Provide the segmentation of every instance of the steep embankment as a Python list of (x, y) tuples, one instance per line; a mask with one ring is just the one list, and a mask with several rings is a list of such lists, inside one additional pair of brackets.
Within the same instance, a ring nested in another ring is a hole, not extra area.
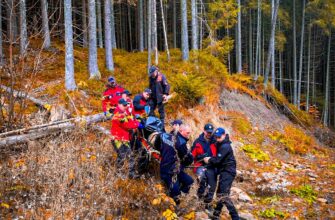
[[(297, 125), (284, 115), (282, 105), (288, 103), (285, 99), (274, 95), (277, 105), (271, 105), (262, 97), (262, 83), (253, 84), (251, 78), (243, 75), (227, 76), (225, 66), (215, 58), (204, 54), (193, 54), (190, 63), (185, 63), (180, 60), (180, 52), (173, 50), (171, 63), (165, 62), (162, 54), (160, 68), (167, 76), (178, 95), (167, 105), (168, 119), (181, 118), (193, 128), (191, 141), (199, 135), (205, 123), (212, 122), (216, 127), (223, 126), (230, 133), (238, 163), (238, 174), (232, 190), (232, 197), (241, 213), (248, 219), (259, 218), (315, 219), (334, 218), (334, 197), (335, 155), (334, 150), (323, 145), (310, 135), (314, 125), (310, 125), (310, 117), (290, 106), (289, 111), (294, 113), (294, 119), (299, 120), (301, 126)], [(42, 219), (54, 218), (73, 219), (89, 219), (104, 218), (109, 219), (119, 216), (130, 219), (167, 216), (175, 212), (186, 219), (206, 218), (203, 205), (196, 198), (196, 183), (189, 196), (183, 196), (181, 208), (174, 210), (173, 203), (170, 198), (165, 195), (165, 191), (160, 182), (156, 163), (152, 163), (147, 174), (140, 180), (128, 180), (119, 175), (115, 167), (115, 154), (109, 142), (109, 137), (98, 133), (83, 124), (73, 132), (59, 134), (43, 139), (32, 141), (25, 145), (8, 149), (1, 153), (0, 174), (1, 178), (0, 191), (0, 216), (5, 218)], [(39, 110), (30, 103), (26, 103), (26, 109), (23, 113), (27, 126), (43, 123), (53, 119), (79, 115), (89, 115), (100, 111), (101, 93), (104, 88), (104, 81), (109, 74), (104, 68), (103, 59), (103, 51), (99, 51), (99, 66), (104, 80), (98, 81), (88, 80), (87, 67), (87, 51), (80, 48), (76, 48), (76, 79), (79, 90), (67, 93), (63, 88), (63, 73), (64, 61), (62, 45), (54, 45), (59, 49), (55, 52), (43, 52), (43, 56), (50, 57), (43, 67), (43, 71), (35, 76), (34, 81), (27, 77), (16, 84), (16, 88), (22, 88), (21, 84), (30, 84), (28, 92), (50, 104), (50, 113)], [(146, 63), (147, 55), (143, 53), (129, 53), (122, 51), (114, 51), (116, 69), (114, 74), (119, 82), (135, 94), (147, 86)], [(100, 125), (109, 128), (109, 122)], [(228, 214), (224, 211), (223, 218)], [(308, 130), (304, 128), (310, 126)]]

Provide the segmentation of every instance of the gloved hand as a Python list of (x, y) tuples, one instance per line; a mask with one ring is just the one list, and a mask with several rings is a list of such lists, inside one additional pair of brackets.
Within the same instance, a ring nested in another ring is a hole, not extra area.
[(108, 111), (105, 111), (104, 113), (105, 117), (110, 117), (111, 115), (112, 114)]
[(209, 154), (206, 153), (196, 156), (196, 160), (199, 161), (205, 160), (203, 159), (206, 157), (208, 157), (208, 155)]
[(138, 128), (139, 129), (141, 130), (145, 128), (143, 124), (141, 123), (139, 123)]

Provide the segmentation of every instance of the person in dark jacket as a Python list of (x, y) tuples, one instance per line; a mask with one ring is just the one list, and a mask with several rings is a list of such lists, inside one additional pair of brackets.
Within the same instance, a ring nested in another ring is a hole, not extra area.
[(183, 123), (182, 120), (178, 119), (175, 120), (171, 123), (172, 129), (170, 132), (170, 134), (177, 134), (179, 131), (180, 127)]
[(239, 216), (237, 211), (229, 196), (231, 187), (233, 182), (236, 175), (236, 162), (231, 144), (229, 137), (225, 132), (224, 128), (218, 128), (214, 133), (216, 140), (215, 145), (217, 149), (217, 157), (205, 157), (204, 162), (217, 168), (219, 177), (219, 184), (217, 192), (218, 201), (213, 214), (213, 219), (219, 219), (224, 204), (226, 206), (232, 219), (234, 220), (238, 220)]
[(149, 88), (150, 88), (152, 92), (151, 96), (150, 105), (151, 109), (150, 110), (150, 115), (154, 116), (154, 112), (156, 108), (157, 107), (158, 107), (158, 111), (160, 116), (160, 118), (164, 126), (165, 115), (164, 104), (164, 102), (169, 94), (170, 90), (170, 86), (166, 78), (163, 74), (159, 72), (159, 69), (155, 66), (151, 66), (149, 70), (150, 77), (149, 78)]
[[(194, 172), (197, 176), (199, 181), (199, 186), (197, 194), (200, 199), (204, 199), (205, 204), (212, 202), (215, 193), (217, 181), (216, 169), (210, 166), (205, 164), (203, 160), (206, 157), (216, 157), (216, 148), (214, 144), (213, 146), (214, 140), (213, 136), (214, 126), (211, 124), (205, 124), (203, 133), (194, 141), (192, 148), (192, 154), (194, 158)], [(208, 192), (204, 196), (206, 189), (208, 187)]]
[(145, 115), (146, 111), (145, 110), (148, 105), (149, 107), (149, 99), (152, 93), (151, 89), (148, 88), (144, 90), (142, 94), (139, 94), (135, 96), (133, 101), (134, 111), (134, 115), (139, 115), (140, 117), (144, 115)]
[(169, 196), (173, 198), (177, 205), (180, 203), (180, 198), (181, 192), (188, 193), (192, 184), (194, 182), (191, 176), (190, 176), (184, 171), (185, 167), (191, 165), (193, 161), (193, 157), (189, 150), (187, 146), (188, 139), (190, 135), (191, 131), (190, 127), (186, 125), (181, 125), (180, 130), (177, 135), (173, 135), (165, 133), (162, 134), (160, 138), (161, 145), (160, 148), (161, 157), (160, 168), (160, 175), (162, 180), (166, 185), (168, 189)]

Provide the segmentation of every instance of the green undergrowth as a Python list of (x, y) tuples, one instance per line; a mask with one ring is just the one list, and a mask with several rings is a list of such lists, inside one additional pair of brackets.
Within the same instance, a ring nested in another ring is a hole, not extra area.
[(318, 193), (313, 189), (311, 185), (304, 185), (297, 188), (294, 188), (290, 190), (291, 193), (303, 199), (310, 204), (312, 204), (317, 198)]
[(262, 211), (259, 212), (259, 216), (265, 218), (273, 219), (274, 218), (280, 218), (282, 219), (286, 217), (287, 215), (287, 214), (281, 211), (276, 210), (272, 208), (270, 209), (266, 209)]
[(257, 146), (251, 144), (247, 144), (242, 147), (242, 150), (252, 159), (256, 160), (260, 162), (269, 161), (270, 159), (269, 155), (263, 151)]

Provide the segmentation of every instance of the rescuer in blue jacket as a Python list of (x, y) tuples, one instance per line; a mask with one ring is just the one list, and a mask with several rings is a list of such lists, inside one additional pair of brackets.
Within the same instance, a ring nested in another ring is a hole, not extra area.
[(188, 139), (191, 133), (191, 130), (189, 126), (182, 124), (178, 133), (175, 135), (164, 133), (160, 136), (160, 149), (161, 155), (160, 170), (160, 174), (161, 178), (168, 188), (169, 196), (173, 198), (178, 205), (180, 201), (179, 198), (181, 192), (188, 193), (192, 184), (194, 182), (191, 176), (184, 172), (185, 167), (191, 165), (193, 162), (193, 157), (189, 150), (187, 146)]

